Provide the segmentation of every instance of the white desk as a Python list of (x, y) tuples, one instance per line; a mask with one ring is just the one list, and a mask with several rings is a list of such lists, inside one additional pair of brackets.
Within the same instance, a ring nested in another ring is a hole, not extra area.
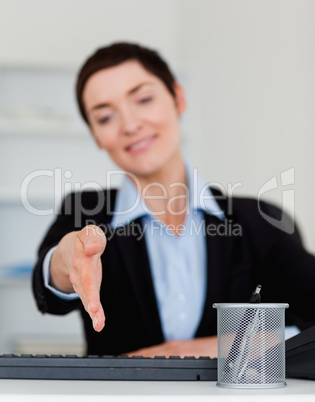
[(188, 401), (199, 402), (264, 402), (282, 402), (315, 402), (315, 381), (296, 380), (288, 379), (286, 388), (261, 390), (237, 390), (225, 389), (217, 387), (215, 382), (150, 382), (110, 381), (55, 381), (33, 380), (0, 380), (0, 402), (38, 402), (64, 402), (91, 402), (99, 401), (106, 402), (148, 402), (152, 401), (175, 402), (184, 402)]

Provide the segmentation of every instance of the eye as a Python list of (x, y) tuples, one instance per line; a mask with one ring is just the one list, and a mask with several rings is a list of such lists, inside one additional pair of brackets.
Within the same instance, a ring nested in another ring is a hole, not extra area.
[(140, 105), (141, 104), (144, 104), (150, 102), (152, 99), (152, 97), (145, 97), (147, 98), (143, 98), (139, 100)]
[(98, 122), (100, 124), (105, 124), (110, 120), (110, 116), (106, 116), (106, 117), (99, 119)]

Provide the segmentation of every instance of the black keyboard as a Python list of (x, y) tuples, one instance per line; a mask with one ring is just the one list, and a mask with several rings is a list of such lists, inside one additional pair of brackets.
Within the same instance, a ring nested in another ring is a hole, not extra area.
[[(191, 357), (180, 358), (175, 356), (168, 358), (163, 357), (147, 358), (139, 356), (95, 356), (79, 357), (75, 355), (23, 355), (5, 354), (0, 356), (0, 379), (28, 379), (61, 380), (123, 380), (178, 381), (217, 381), (217, 360), (206, 357), (195, 358)], [(315, 326), (286, 341), (286, 377), (315, 379)]]
[(94, 356), (80, 357), (73, 355), (23, 355), (5, 354), (0, 356), (0, 379), (33, 379), (56, 380), (148, 380), (152, 381), (156, 380), (161, 381), (217, 381), (217, 359), (211, 359), (208, 357), (199, 357), (201, 358), (188, 357), (182, 358), (175, 356), (168, 358), (163, 357), (147, 358), (139, 356)]

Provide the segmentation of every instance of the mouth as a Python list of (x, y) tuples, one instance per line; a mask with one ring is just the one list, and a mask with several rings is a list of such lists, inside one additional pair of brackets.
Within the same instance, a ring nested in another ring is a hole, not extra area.
[(155, 140), (157, 136), (155, 135), (151, 135), (153, 136), (149, 136), (130, 145), (126, 147), (126, 151), (132, 154), (138, 153), (148, 149), (153, 143)]

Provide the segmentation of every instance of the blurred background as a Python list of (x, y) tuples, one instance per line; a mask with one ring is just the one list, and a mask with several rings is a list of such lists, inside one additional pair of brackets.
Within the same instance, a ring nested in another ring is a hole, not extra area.
[[(63, 195), (75, 188), (80, 189), (92, 182), (106, 187), (106, 171), (114, 167), (107, 156), (97, 148), (79, 117), (74, 98), (74, 84), (77, 70), (84, 60), (99, 47), (121, 40), (134, 41), (158, 50), (167, 60), (186, 91), (189, 109), (182, 120), (183, 149), (208, 182), (219, 184), (225, 191), (234, 187), (234, 195), (256, 197), (264, 187), (263, 198), (281, 206), (285, 194), (291, 194), (290, 212), (299, 224), (306, 248), (315, 253), (315, 134), (315, 2), (311, 0), (56, 0), (0, 0), (0, 353), (83, 353), (84, 345), (80, 320), (76, 312), (66, 317), (42, 316), (35, 307), (30, 286), (30, 273), (39, 243), (53, 220)], [(290, 180), (281, 182), (281, 173), (290, 171)], [(270, 180), (276, 179), (278, 184), (273, 189)], [(120, 184), (116, 177), (112, 185)], [(24, 206), (21, 200), (22, 189)]]

